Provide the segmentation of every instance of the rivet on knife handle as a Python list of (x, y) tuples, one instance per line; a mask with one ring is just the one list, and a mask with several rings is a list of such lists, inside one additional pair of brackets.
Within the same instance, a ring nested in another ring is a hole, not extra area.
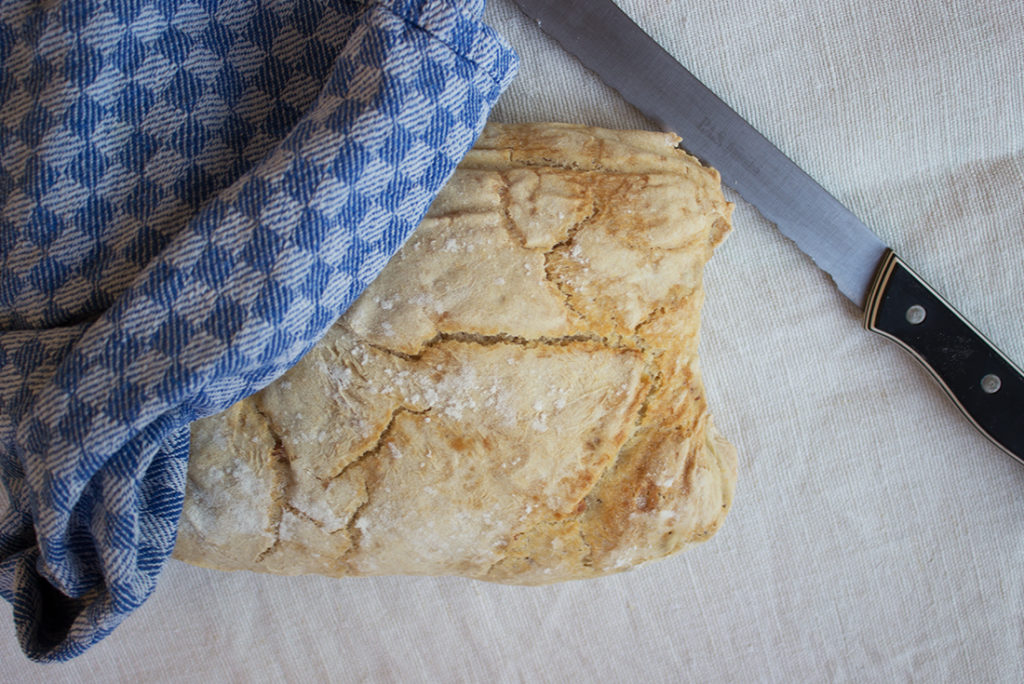
[(890, 250), (881, 263), (866, 304), (864, 323), (866, 328), (891, 339), (917, 358), (941, 385), (955, 403), (983, 434), (1012, 456), (1024, 463), (1024, 374), (972, 325)]

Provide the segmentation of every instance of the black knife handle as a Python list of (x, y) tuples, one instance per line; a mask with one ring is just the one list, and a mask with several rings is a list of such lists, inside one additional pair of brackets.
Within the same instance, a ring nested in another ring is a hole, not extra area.
[(1024, 373), (914, 272), (890, 249), (879, 267), (865, 307), (864, 327), (894, 341), (915, 356), (935, 378), (960, 409), (983, 434), (1013, 457), (1024, 463)]

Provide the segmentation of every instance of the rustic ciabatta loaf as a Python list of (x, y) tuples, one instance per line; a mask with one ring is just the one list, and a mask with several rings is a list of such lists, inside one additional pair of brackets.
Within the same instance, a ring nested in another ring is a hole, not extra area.
[(187, 493), (175, 555), (189, 562), (216, 568), (333, 575), (454, 574), (501, 582), (533, 584), (603, 575), (669, 554), (709, 537), (721, 524), (732, 500), (736, 452), (713, 428), (701, 384), (697, 354), (703, 266), (730, 228), (731, 206), (722, 196), (718, 174), (677, 149), (673, 135), (549, 125), (490, 125), (462, 163), (417, 231), (348, 312), (301, 362), (266, 389), (193, 426)]

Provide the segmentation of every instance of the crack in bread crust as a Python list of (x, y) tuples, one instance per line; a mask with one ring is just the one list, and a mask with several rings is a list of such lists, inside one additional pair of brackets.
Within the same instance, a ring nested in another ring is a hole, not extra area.
[(622, 338), (615, 339), (591, 333), (581, 333), (556, 337), (544, 337), (528, 338), (507, 334), (484, 334), (468, 331), (440, 332), (430, 339), (424, 342), (416, 353), (408, 353), (379, 344), (361, 340), (366, 346), (386, 354), (394, 356), (408, 362), (418, 362), (429, 351), (450, 342), (472, 344), (483, 347), (501, 345), (513, 345), (526, 348), (535, 348), (540, 346), (561, 347), (582, 344), (588, 344), (605, 349), (624, 351), (644, 351), (642, 345), (632, 345)]
[(269, 455), (267, 464), (274, 474), (275, 484), (270, 497), (272, 507), (270, 516), (272, 540), (270, 545), (256, 556), (253, 562), (258, 564), (275, 550), (280, 540), (280, 527), (285, 509), (288, 504), (286, 496), (290, 486), (294, 481), (287, 449), (281, 435), (275, 426), (273, 421), (262, 408), (258, 395), (252, 398), (252, 405), (255, 412), (265, 423), (274, 441), (274, 445)]
[[(350, 558), (359, 552), (362, 533), (359, 527), (360, 518), (363, 512), (372, 501), (372, 488), (371, 482), (366, 482), (366, 498), (355, 510), (346, 524), (345, 529), (349, 536), (351, 544), (350, 548), (340, 560), (341, 565), (347, 565)], [(376, 457), (387, 443), (388, 436), (394, 428), (397, 419), (403, 414), (426, 415), (429, 411), (416, 411), (403, 407), (398, 407), (392, 414), (387, 424), (377, 440), (376, 444), (343, 470), (335, 477), (342, 477), (348, 469), (361, 464), (365, 464), (372, 458)]]

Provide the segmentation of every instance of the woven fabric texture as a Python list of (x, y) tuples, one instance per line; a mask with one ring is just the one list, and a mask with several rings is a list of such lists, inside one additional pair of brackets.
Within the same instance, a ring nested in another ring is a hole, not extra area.
[(37, 661), (68, 660), (106, 636), (150, 595), (173, 546), (185, 485), (189, 421), (219, 411), (269, 382), (301, 357), (369, 283), (408, 236), (481, 128), (492, 105), (517, 68), (513, 51), (480, 21), (484, 0), (68, 0), (44, 3), (3, 0), (0, 13), (0, 465), (10, 504), (0, 523), (0, 593), (11, 603), (20, 645)]

